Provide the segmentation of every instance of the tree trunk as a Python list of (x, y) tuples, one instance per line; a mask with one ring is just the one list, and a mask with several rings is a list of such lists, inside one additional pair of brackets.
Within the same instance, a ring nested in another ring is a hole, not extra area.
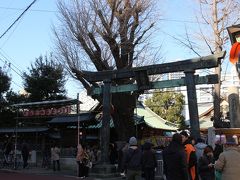
[(117, 94), (112, 94), (112, 103), (114, 107), (114, 111), (112, 115), (114, 123), (115, 128), (118, 136), (118, 140), (123, 141), (127, 141), (131, 136), (135, 136), (135, 123), (133, 117), (134, 113), (134, 109), (136, 105), (136, 96), (132, 94), (128, 93), (115, 93)]
[[(221, 61), (219, 61), (218, 67), (215, 68), (215, 74), (217, 74), (219, 79), (219, 81), (218, 83), (214, 85), (214, 127), (221, 127), (220, 114), (220, 109), (221, 97), (220, 99), (221, 91)], [(219, 2), (217, 0), (213, 0), (212, 7), (213, 20), (214, 20), (213, 26), (215, 39), (215, 52), (217, 53), (221, 52), (222, 48), (222, 42), (220, 36), (219, 26), (218, 17), (218, 6), (217, 6)]]

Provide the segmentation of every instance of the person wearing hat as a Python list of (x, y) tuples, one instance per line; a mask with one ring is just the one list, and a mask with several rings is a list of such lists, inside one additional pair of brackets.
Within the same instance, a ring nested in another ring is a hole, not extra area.
[(224, 144), (225, 148), (224, 152), (221, 153), (218, 160), (217, 160), (215, 164), (215, 168), (216, 170), (221, 172), (222, 174), (222, 180), (238, 180), (240, 176), (240, 148), (238, 147), (238, 143), (237, 136), (230, 136), (232, 137), (227, 137), (225, 145)]
[(197, 160), (196, 151), (194, 147), (191, 142), (191, 138), (190, 140), (188, 133), (185, 131), (183, 131), (180, 133), (182, 137), (182, 141), (185, 148), (187, 159), (188, 168), (189, 178), (191, 180), (196, 180), (198, 179), (197, 170)]
[(125, 168), (127, 172), (126, 174), (127, 180), (140, 180), (142, 172), (141, 173), (142, 165), (142, 153), (141, 149), (138, 148), (137, 140), (135, 137), (131, 137), (129, 140), (129, 148), (124, 155), (123, 162)]
[(164, 173), (166, 177), (167, 180), (189, 180), (188, 175), (187, 160), (186, 155), (183, 144), (182, 143), (182, 137), (179, 133), (175, 133), (172, 138), (172, 140), (169, 145), (169, 146), (164, 149), (162, 155), (163, 153), (163, 161)]

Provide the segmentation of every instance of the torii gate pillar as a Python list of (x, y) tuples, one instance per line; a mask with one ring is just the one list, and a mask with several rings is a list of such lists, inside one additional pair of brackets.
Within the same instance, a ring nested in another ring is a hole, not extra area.
[(200, 130), (199, 121), (198, 108), (197, 101), (196, 90), (194, 74), (196, 72), (193, 70), (188, 70), (184, 71), (186, 77), (185, 81), (187, 88), (188, 103), (189, 111), (190, 122), (191, 136), (195, 138), (195, 139), (200, 138)]
[(103, 81), (104, 85), (103, 86), (103, 113), (102, 126), (100, 130), (100, 143), (101, 155), (101, 159), (100, 161), (101, 163), (93, 167), (91, 174), (91, 176), (98, 178), (111, 178), (119, 176), (119, 173), (118, 173), (115, 165), (110, 164), (109, 159), (109, 151), (110, 133), (110, 125), (111, 113), (110, 115), (111, 109), (111, 80), (108, 79)]
[(110, 140), (110, 120), (111, 118), (110, 113), (111, 95), (110, 89), (111, 87), (111, 80), (104, 80), (103, 83), (104, 83), (103, 90), (103, 115), (102, 126), (100, 131), (101, 155), (101, 163), (106, 164), (110, 163), (109, 162), (109, 157), (108, 148)]

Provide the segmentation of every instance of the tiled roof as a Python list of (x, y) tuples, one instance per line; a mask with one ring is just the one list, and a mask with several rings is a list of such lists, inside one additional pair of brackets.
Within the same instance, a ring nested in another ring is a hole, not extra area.
[[(134, 118), (136, 124), (147, 123), (145, 124), (152, 128), (168, 130), (175, 131), (178, 129), (176, 125), (172, 123), (165, 120), (156, 114), (147, 107), (143, 106), (140, 102), (135, 109), (135, 113)], [(102, 126), (102, 122), (98, 123), (99, 124), (89, 126), (88, 128), (99, 128)], [(111, 128), (115, 126), (114, 125), (112, 119), (110, 121), (110, 126)]]
[(79, 115), (75, 114), (74, 115), (62, 116), (58, 116), (54, 118), (50, 121), (48, 123), (52, 124), (56, 123), (60, 124), (58, 123), (77, 123), (79, 119), (80, 122), (86, 121), (95, 120), (95, 114), (93, 113), (80, 113)]
[(147, 125), (153, 128), (168, 130), (172, 130), (174, 131), (178, 129), (177, 127), (178, 126), (173, 123), (167, 121), (162, 118), (155, 113), (149, 108), (144, 106), (145, 105), (139, 104), (138, 105), (136, 111), (137, 115), (142, 116), (143, 118), (143, 119)]
[(50, 128), (44, 127), (20, 127), (16, 128), (0, 128), (0, 133), (4, 133), (19, 132), (30, 132), (28, 133), (35, 132), (43, 132), (48, 130)]

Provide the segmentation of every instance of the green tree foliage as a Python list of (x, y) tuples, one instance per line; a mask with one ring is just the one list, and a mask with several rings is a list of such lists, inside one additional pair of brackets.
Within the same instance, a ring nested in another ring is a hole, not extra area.
[(7, 92), (5, 98), (6, 102), (2, 111), (0, 114), (1, 119), (0, 122), (0, 126), (3, 127), (15, 127), (16, 125), (16, 119), (15, 119), (17, 116), (17, 110), (11, 107), (12, 104), (22, 103), (27, 101), (27, 97), (23, 95), (19, 94), (16, 93), (11, 90)]
[(170, 92), (160, 91), (156, 91), (151, 98), (147, 99), (145, 103), (149, 108), (161, 117), (167, 120), (168, 121), (178, 124), (181, 127), (183, 127), (185, 123), (184, 122), (184, 118), (182, 114), (183, 108), (185, 102), (184, 99), (184, 95), (181, 93)]
[(6, 101), (3, 95), (9, 90), (11, 82), (11, 79), (3, 69), (3, 68), (0, 67), (0, 113), (4, 107), (6, 103)]
[(52, 100), (65, 99), (66, 97), (65, 95), (66, 91), (64, 87), (66, 81), (65, 78), (65, 74), (62, 65), (59, 64), (54, 61), (52, 56), (43, 58), (41, 55), (40, 57), (36, 59), (35, 63), (31, 65), (31, 68), (29, 69), (29, 73), (28, 75), (25, 71), (24, 75), (24, 86), (25, 90), (29, 93), (29, 100), (33, 102), (33, 101)]
[(11, 79), (4, 70), (0, 67), (0, 93), (1, 95), (9, 90), (11, 82)]
[(12, 111), (9, 107), (8, 105), (9, 105), (7, 98), (6, 99), (7, 95), (6, 94), (8, 93), (11, 83), (11, 78), (8, 76), (6, 71), (4, 71), (4, 69), (0, 67), (0, 126), (3, 127), (9, 126), (13, 121), (13, 117), (14, 115)]
[(6, 99), (9, 105), (20, 103), (23, 103), (28, 101), (27, 96), (22, 94), (19, 94), (11, 90), (7, 92), (6, 95)]

